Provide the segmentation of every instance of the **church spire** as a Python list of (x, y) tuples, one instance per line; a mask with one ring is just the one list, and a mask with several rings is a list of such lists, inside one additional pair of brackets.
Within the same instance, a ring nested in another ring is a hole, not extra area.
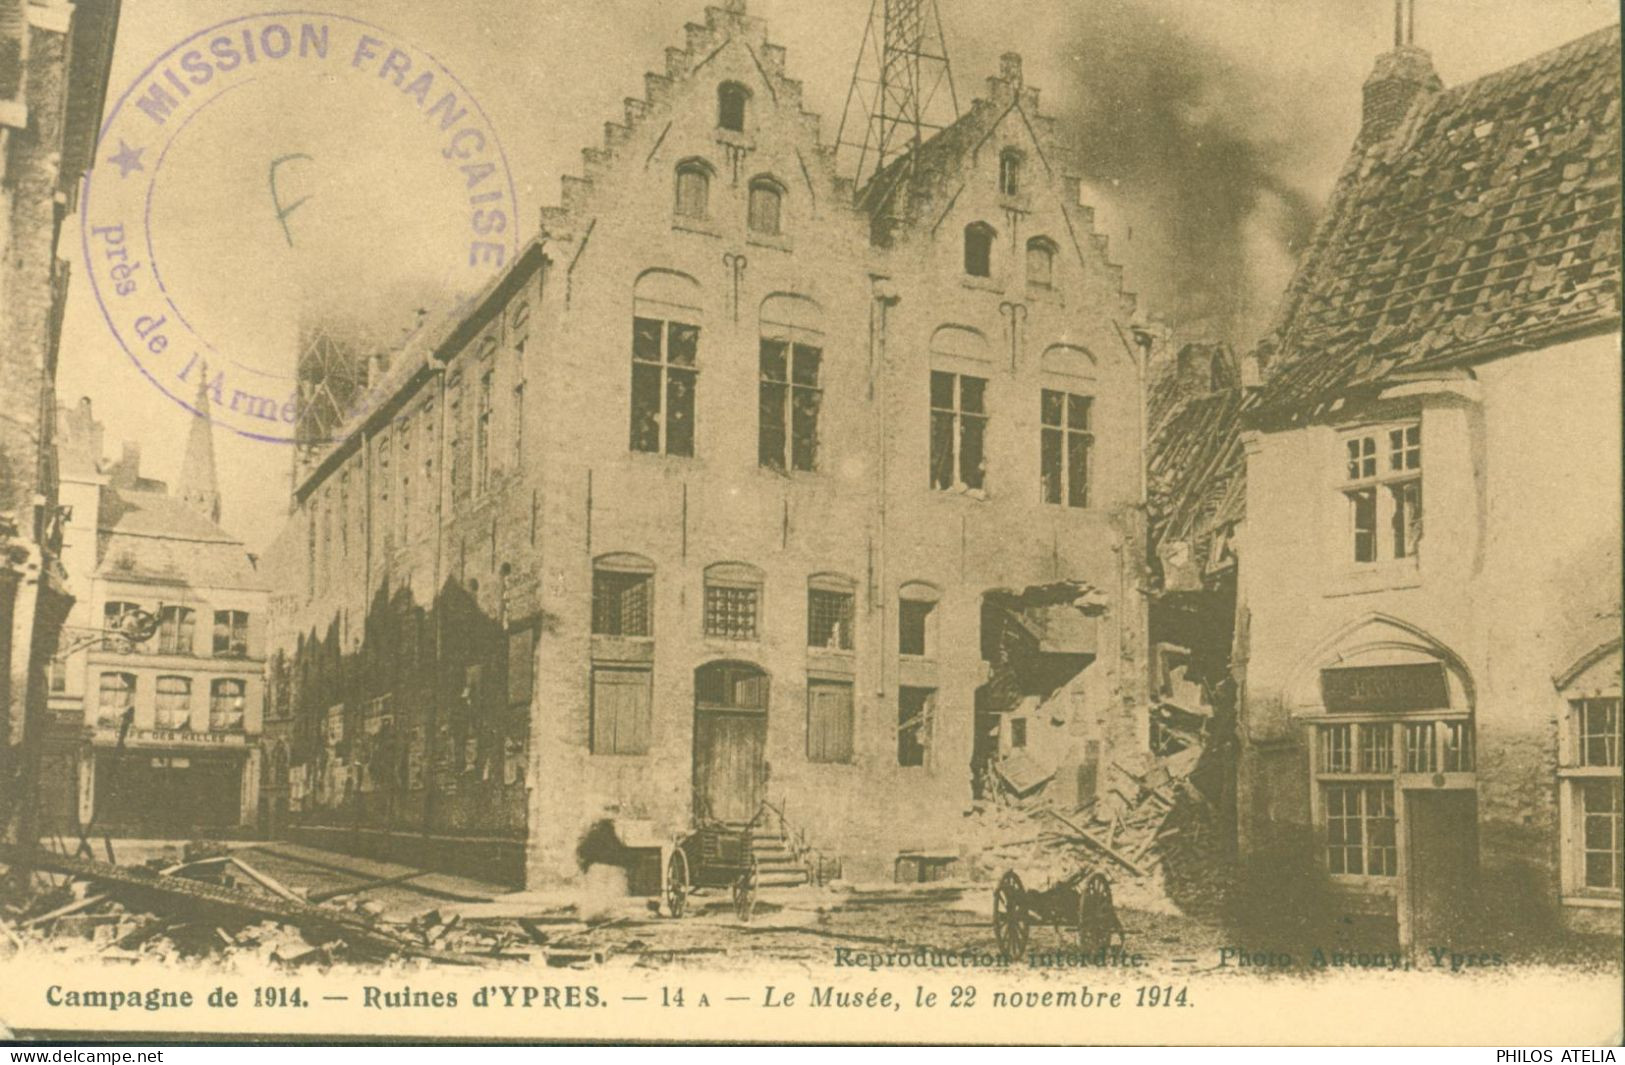
[(221, 514), (221, 501), (217, 481), (212, 438), (212, 420), (209, 403), (207, 367), (204, 363), (194, 404), (196, 415), (191, 426), (176, 493), (179, 498), (218, 524)]

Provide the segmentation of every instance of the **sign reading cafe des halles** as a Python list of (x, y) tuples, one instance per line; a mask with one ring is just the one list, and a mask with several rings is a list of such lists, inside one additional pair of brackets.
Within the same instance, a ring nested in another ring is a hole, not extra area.
[(1240, 3), (1221, 26), (1170, 0), (986, 10), (959, 0), (841, 0), (815, 28), (786, 0), (648, 4), (629, 23), (581, 4), (287, 12), (41, 0), (0, 21), (16, 69), (0, 85), (8, 212), (0, 465), (0, 1024), (26, 1038), (73, 1031), (771, 1041), (828, 1039), (828, 1009), (854, 1041), (1595, 1043), (1617, 1039), (1621, 978), (1620, 27), (1588, 0), (1483, 4), (1471, 14), (1409, 0), (1279, 13)]

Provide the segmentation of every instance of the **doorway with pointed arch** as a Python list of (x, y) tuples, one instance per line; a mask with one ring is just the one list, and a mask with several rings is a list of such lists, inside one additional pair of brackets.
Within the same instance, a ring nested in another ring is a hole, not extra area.
[(695, 707), (693, 761), (694, 812), (699, 821), (744, 824), (754, 819), (765, 797), (768, 764), (765, 756), (770, 690), (769, 676), (758, 666), (746, 661), (723, 660), (702, 664), (694, 673)]

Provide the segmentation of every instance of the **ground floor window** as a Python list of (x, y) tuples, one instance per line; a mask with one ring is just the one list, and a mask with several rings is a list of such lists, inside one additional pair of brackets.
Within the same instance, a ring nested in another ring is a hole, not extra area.
[(931, 717), (935, 695), (934, 689), (913, 687), (901, 687), (898, 696), (898, 765), (905, 767), (924, 767), (926, 763)]
[(1582, 823), (1581, 842), (1584, 887), (1590, 889), (1620, 893), (1622, 881), (1622, 857), (1621, 780), (1586, 780), (1579, 786)]
[(1622, 849), (1621, 700), (1611, 695), (1570, 700), (1559, 773), (1566, 813), (1567, 841), (1564, 850), (1564, 883), (1570, 893), (1619, 899), (1625, 879), (1625, 853)]
[(162, 730), (185, 730), (189, 727), (191, 683), (190, 679), (182, 676), (159, 676), (156, 683), (156, 702), (155, 727)]
[(1396, 824), (1394, 806), (1394, 790), (1392, 784), (1327, 784), (1322, 786), (1327, 835), (1327, 856), (1329, 871), (1335, 874), (1375, 876), (1393, 876), (1397, 874)]
[(592, 675), (591, 750), (594, 754), (617, 755), (637, 755), (647, 753), (650, 747), (652, 674), (648, 668), (594, 667)]

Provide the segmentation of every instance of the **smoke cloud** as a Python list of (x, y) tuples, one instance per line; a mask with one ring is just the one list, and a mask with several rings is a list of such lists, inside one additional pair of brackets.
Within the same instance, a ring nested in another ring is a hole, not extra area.
[(1130, 249), (1113, 248), (1113, 258), (1127, 261), (1144, 310), (1194, 336), (1248, 345), (1263, 331), (1315, 223), (1318, 207), (1295, 178), (1309, 167), (1307, 148), (1293, 138), (1289, 109), (1274, 96), (1280, 84), (1263, 82), (1234, 65), (1214, 44), (1202, 40), (1142, 0), (1096, 0), (1087, 19), (1077, 23), (1061, 63), (1063, 74), (1072, 79), (1060, 125), (1075, 146), (1088, 192), (1126, 224)]

